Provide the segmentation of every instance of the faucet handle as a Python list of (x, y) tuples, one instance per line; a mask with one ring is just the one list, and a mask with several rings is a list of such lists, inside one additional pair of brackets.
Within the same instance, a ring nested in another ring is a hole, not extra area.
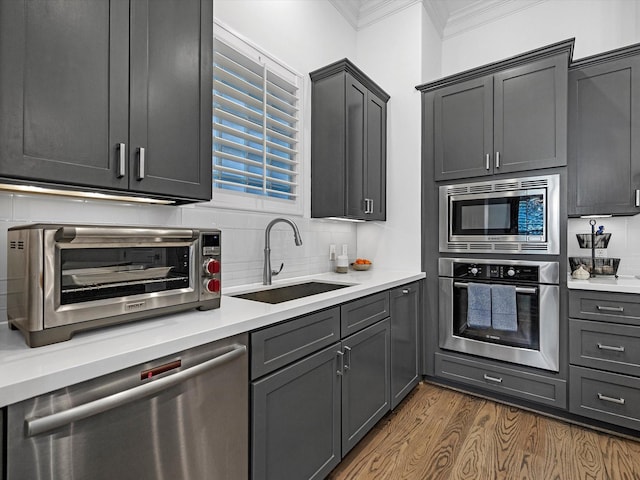
[(275, 276), (279, 274), (283, 269), (284, 265), (284, 263), (281, 263), (280, 268), (276, 271), (277, 270), (272, 270), (272, 275)]

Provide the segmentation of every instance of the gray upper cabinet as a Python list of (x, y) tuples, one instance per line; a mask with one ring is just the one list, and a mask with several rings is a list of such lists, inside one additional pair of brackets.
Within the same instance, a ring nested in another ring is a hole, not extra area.
[(0, 176), (23, 182), (38, 182), (88, 190), (126, 191), (176, 199), (180, 201), (207, 200), (211, 195), (211, 96), (212, 0), (109, 1), (105, 0), (90, 2), (67, 0), (54, 2), (17, 0), (0, 4)]
[(310, 73), (312, 81), (312, 192), (312, 217), (341, 217), (365, 220), (386, 220), (386, 111), (389, 95), (349, 61), (345, 59)]
[(640, 112), (640, 46), (636, 45), (584, 59), (574, 63), (569, 74), (569, 215), (616, 214), (627, 215), (640, 213), (640, 122), (637, 117)]
[(435, 181), (446, 180), (524, 171), (567, 165), (567, 72), (573, 46), (573, 39), (519, 55), (507, 60), (468, 71), (417, 87), (422, 92), (432, 97), (433, 107), (433, 132), (426, 136), (433, 138)]

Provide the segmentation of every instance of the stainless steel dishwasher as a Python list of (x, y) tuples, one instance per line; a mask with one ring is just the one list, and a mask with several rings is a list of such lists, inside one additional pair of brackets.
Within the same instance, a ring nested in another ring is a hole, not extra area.
[(7, 416), (7, 480), (102, 480), (235, 480), (248, 478), (248, 383), (247, 334), (242, 334), (123, 370), (9, 406)]

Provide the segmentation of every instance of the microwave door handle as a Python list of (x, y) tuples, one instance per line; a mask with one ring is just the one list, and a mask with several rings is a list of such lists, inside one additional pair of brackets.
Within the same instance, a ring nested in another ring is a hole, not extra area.
[[(532, 294), (536, 294), (538, 290), (536, 287), (532, 287), (516, 286), (516, 293)], [(463, 288), (468, 288), (468, 283), (462, 282), (455, 282), (453, 283), (454, 287)]]
[(98, 414), (150, 396), (172, 387), (214, 368), (229, 362), (245, 354), (247, 350), (246, 345), (233, 345), (231, 350), (223, 354), (182, 371), (127, 390), (80, 405), (45, 417), (25, 419), (25, 432), (27, 437), (32, 437)]

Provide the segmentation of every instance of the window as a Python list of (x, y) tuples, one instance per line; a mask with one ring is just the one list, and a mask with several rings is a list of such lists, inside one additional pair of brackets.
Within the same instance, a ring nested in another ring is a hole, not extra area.
[(220, 199), (224, 206), (290, 213), (302, 213), (300, 147), (300, 87), (302, 78), (219, 25), (214, 34), (213, 98), (213, 203), (218, 204)]

